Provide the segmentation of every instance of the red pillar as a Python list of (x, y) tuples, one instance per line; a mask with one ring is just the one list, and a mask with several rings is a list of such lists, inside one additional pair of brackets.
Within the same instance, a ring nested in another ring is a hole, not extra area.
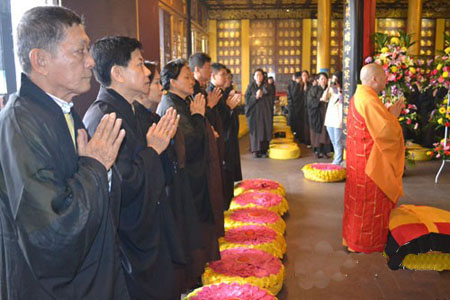
[(373, 55), (374, 49), (374, 44), (372, 40), (372, 36), (375, 31), (375, 24), (376, 20), (375, 16), (376, 6), (376, 0), (364, 0), (364, 9), (363, 44), (363, 59), (369, 56)]

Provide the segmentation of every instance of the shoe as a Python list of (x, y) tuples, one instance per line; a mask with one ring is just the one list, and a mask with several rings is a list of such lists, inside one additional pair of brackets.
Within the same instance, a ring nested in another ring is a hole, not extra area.
[(263, 158), (268, 158), (268, 154), (266, 153), (264, 153), (259, 156)]
[(309, 149), (310, 148), (312, 148), (312, 146), (310, 145), (305, 146)]
[(331, 157), (329, 156), (328, 156), (325, 152), (323, 155), (324, 158), (328, 159)]
[(319, 159), (323, 157), (321, 153), (315, 152), (315, 156), (318, 160)]
[(260, 158), (261, 156), (261, 154), (257, 152), (253, 152), (253, 154), (252, 152), (253, 158)]

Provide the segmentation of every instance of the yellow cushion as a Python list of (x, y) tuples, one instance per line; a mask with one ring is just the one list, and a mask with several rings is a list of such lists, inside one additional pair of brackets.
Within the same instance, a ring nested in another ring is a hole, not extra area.
[(288, 159), (295, 159), (300, 157), (301, 153), (301, 151), (299, 147), (296, 143), (287, 143), (285, 144), (272, 144), (269, 149), (269, 157), (273, 159), (285, 160)]

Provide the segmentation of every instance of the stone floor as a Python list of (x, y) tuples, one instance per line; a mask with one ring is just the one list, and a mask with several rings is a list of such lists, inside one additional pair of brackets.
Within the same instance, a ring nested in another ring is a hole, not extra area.
[[(387, 267), (385, 258), (380, 254), (347, 254), (341, 244), (341, 226), (343, 210), (344, 183), (318, 183), (305, 180), (301, 171), (302, 166), (315, 161), (311, 151), (302, 146), (302, 155), (300, 159), (283, 161), (264, 158), (253, 158), (248, 151), (248, 137), (244, 136), (240, 142), (243, 173), (244, 178), (264, 177), (276, 180), (284, 185), (291, 210), (285, 219), (287, 223), (287, 253), (283, 261), (286, 268), (286, 276), (283, 289), (278, 296), (280, 300), (321, 299), (427, 299), (450, 299), (450, 272), (420, 271), (400, 270), (392, 271)], [(434, 184), (434, 177), (440, 165), (438, 161), (418, 163), (414, 166), (407, 166), (404, 181), (405, 196), (400, 199), (400, 204), (404, 203), (428, 205), (450, 210), (450, 163), (445, 167), (438, 184)]]

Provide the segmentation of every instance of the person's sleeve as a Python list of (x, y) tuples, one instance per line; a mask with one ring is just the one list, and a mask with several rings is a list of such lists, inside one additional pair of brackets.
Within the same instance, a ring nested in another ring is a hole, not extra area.
[(245, 95), (245, 111), (247, 116), (250, 114), (254, 107), (256, 103), (256, 90), (252, 89), (251, 85), (250, 84), (247, 88)]
[(384, 105), (376, 101), (378, 99), (372, 99), (363, 102), (359, 101), (355, 102), (357, 110), (366, 121), (366, 125), (371, 136), (374, 140), (374, 145), (380, 149), (383, 152), (387, 150), (394, 150), (398, 147), (399, 135), (401, 135), (401, 128), (397, 119), (388, 111)]
[[(145, 145), (140, 151), (136, 152), (136, 149), (130, 149), (129, 145), (125, 139), (120, 148), (115, 164), (121, 176), (121, 181), (122, 205), (127, 205), (136, 199), (138, 199), (144, 192), (147, 174), (160, 174), (163, 169), (160, 157), (154, 149)], [(91, 135), (95, 131), (100, 121), (104, 114), (109, 113), (108, 108), (96, 106), (91, 108), (86, 114), (84, 120), (85, 125)], [(158, 194), (162, 183), (158, 180), (155, 179), (152, 191)], [(144, 165), (148, 166), (147, 168), (143, 168)]]
[(13, 113), (4, 119), (0, 127), (0, 141), (2, 146), (0, 150), (1, 171), (7, 187), (6, 194), (15, 220), (20, 247), (32, 271), (38, 279), (48, 279), (54, 277), (72, 278), (80, 271), (80, 267), (85, 259), (97, 235), (102, 234), (99, 229), (108, 212), (109, 199), (107, 173), (103, 165), (95, 159), (80, 156), (77, 162), (77, 168), (69, 178), (65, 178), (64, 173), (71, 172), (65, 169), (69, 165), (55, 159), (53, 145), (49, 144), (48, 137), (42, 134), (43, 128), (25, 116), (18, 117)]
[(197, 153), (202, 152), (204, 148), (206, 140), (205, 131), (205, 118), (199, 114), (195, 114), (191, 116), (188, 116), (181, 114), (178, 129), (182, 131), (184, 137), (186, 154), (186, 159), (189, 160), (193, 157), (197, 155)]

